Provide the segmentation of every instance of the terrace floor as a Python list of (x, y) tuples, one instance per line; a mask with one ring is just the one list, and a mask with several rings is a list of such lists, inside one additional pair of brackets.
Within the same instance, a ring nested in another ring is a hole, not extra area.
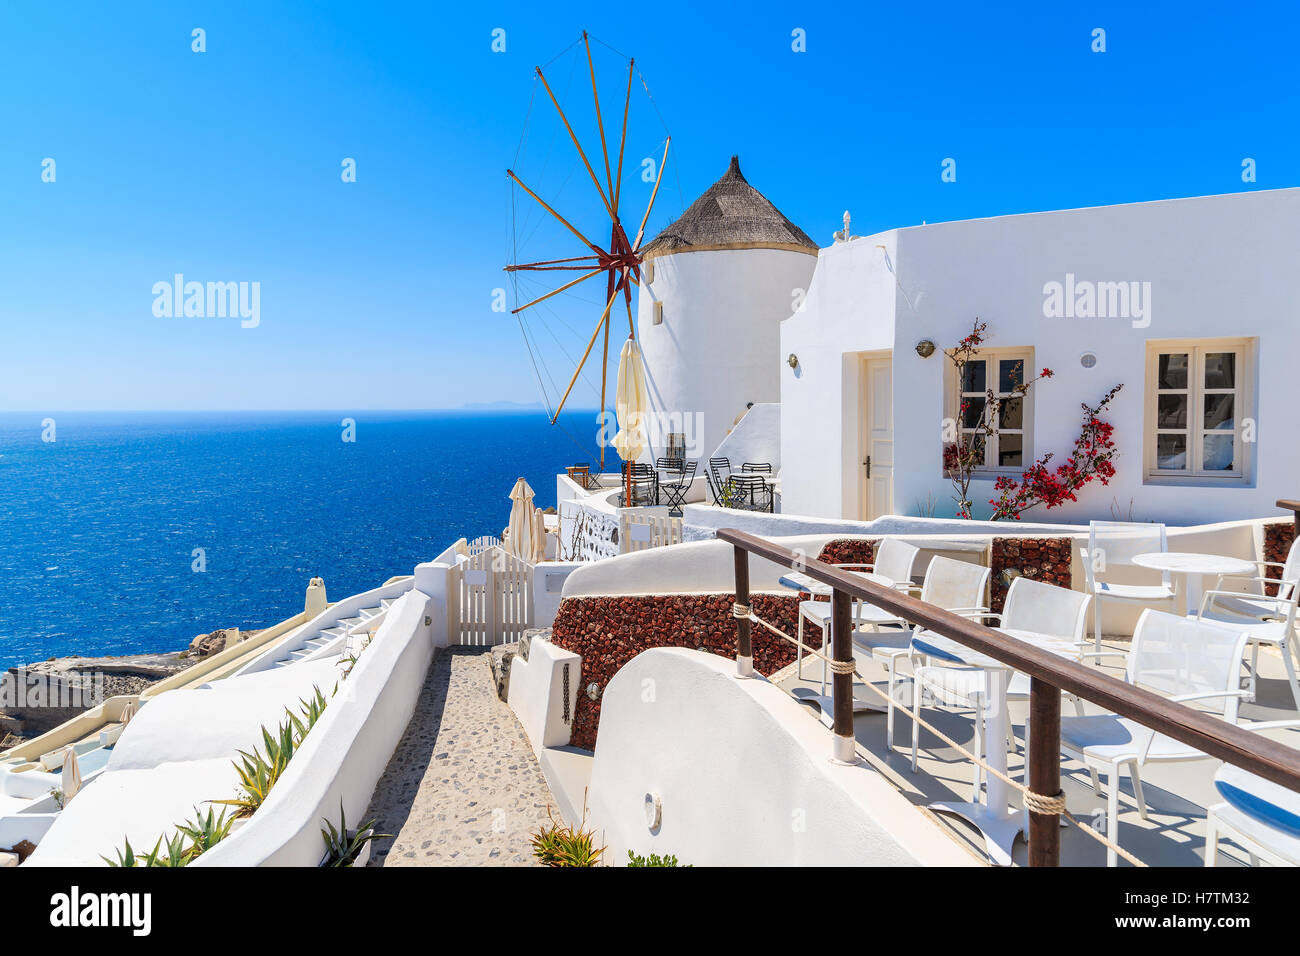
[[(1211, 780), (1221, 761), (1208, 759), (1196, 762), (1148, 766), (1141, 774), (1150, 817), (1145, 822), (1139, 817), (1128, 777), (1122, 777), (1118, 844), (1152, 866), (1203, 866), (1206, 806), (1219, 802)], [(971, 763), (922, 727), (917, 774), (910, 769), (911, 722), (903, 713), (896, 714), (895, 751), (885, 747), (885, 713), (863, 712), (854, 717), (858, 752), (920, 808), (934, 801), (970, 800), (972, 781)], [(1260, 651), (1257, 702), (1241, 706), (1242, 723), (1298, 717), (1279, 654), (1267, 646)], [(1094, 793), (1086, 768), (1075, 760), (1062, 760), (1062, 786), (1070, 812), (1097, 830), (1105, 828), (1107, 779), (1102, 775), (1102, 794)], [(1106, 847), (1068, 823), (1061, 831), (1061, 861), (1063, 865), (1105, 866)], [(970, 713), (927, 706), (923, 718), (966, 747), (971, 747), (974, 729)], [(960, 817), (925, 811), (927, 815), (979, 858), (986, 859), (981, 835)], [(1008, 708), (1020, 752), (1008, 755), (1009, 774), (1023, 781), (1023, 742), (1028, 703), (1012, 700)], [(794, 665), (773, 676), (778, 685), (793, 693), (798, 687), (820, 690), (821, 661), (805, 659), (802, 681), (794, 675)], [(855, 652), (859, 671), (883, 691), (887, 685), (887, 671), (860, 652)], [(1245, 865), (1246, 855), (1230, 842), (1221, 842), (1219, 866)], [(1300, 748), (1300, 729), (1288, 728), (1264, 732), (1275, 738)], [(854, 697), (879, 705), (884, 698), (857, 684)], [(1026, 864), (1027, 844), (1020, 838), (1012, 854), (1016, 865)], [(1125, 649), (1125, 641), (1106, 641), (1108, 649)], [(1063, 701), (1062, 716), (1073, 715), (1073, 705)], [(1101, 709), (1085, 702), (1085, 713), (1101, 713)], [(1115, 676), (1122, 676), (1122, 668), (1104, 668)], [(817, 719), (818, 709), (809, 705), (810, 719)], [(827, 729), (827, 752), (832, 743)]]
[(454, 647), (440, 650), (431, 665), (416, 710), (373, 795), (366, 819), (375, 819), (377, 831), (394, 837), (376, 841), (368, 866), (493, 865), (534, 866), (529, 837), (548, 820), (548, 811), (555, 803), (522, 729), (508, 706), (497, 697), (488, 663), (491, 647)]

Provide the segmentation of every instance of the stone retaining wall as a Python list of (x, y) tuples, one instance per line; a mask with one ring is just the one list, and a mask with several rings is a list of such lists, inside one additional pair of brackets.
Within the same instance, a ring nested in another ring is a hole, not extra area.
[(1072, 557), (1072, 540), (1068, 537), (1016, 538), (994, 538), (991, 545), (990, 604), (991, 610), (996, 613), (1002, 613), (1010, 581), (1003, 582), (1003, 571), (1014, 570), (1022, 576), (1068, 589), (1072, 587), (1071, 561)]

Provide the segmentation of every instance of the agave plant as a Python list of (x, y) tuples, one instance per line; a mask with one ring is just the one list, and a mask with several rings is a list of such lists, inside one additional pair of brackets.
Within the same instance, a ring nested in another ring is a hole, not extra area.
[(143, 855), (136, 854), (130, 844), (129, 839), (125, 839), (125, 848), (118, 850), (118, 858), (114, 860), (104, 856), (100, 856), (110, 867), (119, 868), (154, 867), (184, 867), (188, 861), (182, 836), (178, 833), (174, 835), (164, 844), (164, 839), (160, 836), (153, 849)]
[(325, 826), (321, 831), (326, 847), (326, 853), (323, 867), (339, 867), (350, 866), (365, 844), (375, 839), (388, 838), (392, 834), (382, 834), (374, 832), (375, 820), (369, 821), (353, 832), (348, 831), (344, 809), (340, 800), (340, 825), (336, 828), (329, 820), (323, 820)]
[(289, 713), (289, 718), (294, 728), (299, 744), (320, 718), (327, 704), (326, 698), (318, 687), (313, 687), (314, 696), (307, 700), (300, 699), (301, 710), (300, 715)]
[(210, 807), (206, 815), (196, 810), (194, 821), (188, 821), (178, 827), (178, 833), (191, 842), (186, 850), (186, 863), (192, 862), (195, 858), (210, 849), (226, 837), (229, 833), (234, 821), (234, 816), (228, 817), (224, 808), (218, 816)]
[(582, 827), (560, 826), (551, 815), (551, 824), (541, 829), (530, 838), (534, 856), (545, 866), (556, 867), (595, 867), (601, 865), (601, 857), (606, 847), (596, 847), (594, 834), (585, 828), (585, 812)]
[(298, 739), (292, 719), (279, 726), (278, 734), (273, 736), (266, 728), (262, 727), (265, 756), (256, 747), (251, 754), (239, 751), (243, 763), (234, 763), (239, 779), (239, 795), (232, 799), (213, 800), (208, 802), (235, 807), (235, 818), (250, 816), (260, 807), (286, 768), (296, 749)]

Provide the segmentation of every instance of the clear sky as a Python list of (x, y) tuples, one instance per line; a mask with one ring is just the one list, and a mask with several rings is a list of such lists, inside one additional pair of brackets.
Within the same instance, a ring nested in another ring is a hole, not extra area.
[[(737, 152), (749, 180), (822, 245), (850, 209), (856, 234), (945, 219), (1300, 185), (1296, 59), (1300, 17), (1295, 4), (1191, 4), (812, 4), (783, 2), (592, 5), (136, 0), (0, 4), (0, 326), (5, 334), (0, 410), (448, 408), (471, 402), (538, 400), (538, 388), (515, 319), (491, 308), (513, 233), (507, 179), (528, 113), (534, 69), (566, 49), (583, 29), (635, 60), (673, 141), (673, 160), (650, 225), (653, 232), (713, 182)], [(155, 316), (153, 285), (179, 272), (189, 280), (260, 282), (259, 325), (243, 329), (238, 319)], [(577, 299), (559, 319), (566, 354), (599, 314)], [(656, 117), (630, 147), (628, 169), (653, 147)], [(607, 62), (600, 63), (608, 118), (621, 80)], [(600, 155), (591, 112), (580, 122), (574, 121), (590, 156)], [(581, 254), (558, 244), (534, 246), (538, 259)], [(642, 209), (650, 188), (635, 178), (627, 202)], [(566, 208), (586, 224), (595, 221), (572, 190)], [(941, 182), (943, 159), (957, 160), (957, 182)], [(1241, 162), (1255, 159), (1258, 181), (1243, 184)], [(341, 181), (342, 161), (356, 159), (356, 183)], [(1092, 53), (1093, 29), (1105, 29), (1106, 53)], [(205, 30), (206, 53), (192, 52), (192, 29)], [(594, 390), (584, 382), (574, 402), (594, 407)], [(493, 52), (493, 30), (505, 30), (505, 52)], [(544, 180), (545, 160), (531, 153), (532, 173)], [(804, 30), (806, 52), (792, 50), (794, 30)], [(42, 181), (45, 159), (54, 159), (55, 182)], [(557, 169), (576, 161), (555, 147)]]

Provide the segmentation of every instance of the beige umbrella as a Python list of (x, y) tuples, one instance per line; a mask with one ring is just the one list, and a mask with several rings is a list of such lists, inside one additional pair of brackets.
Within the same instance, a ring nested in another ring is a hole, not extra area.
[(535, 494), (524, 478), (520, 477), (509, 495), (512, 505), (504, 547), (508, 552), (525, 561), (532, 563), (536, 548), (533, 498)]
[(82, 781), (77, 754), (73, 746), (69, 746), (64, 750), (63, 757), (61, 778), (64, 806), (68, 803), (81, 788)]
[(534, 517), (535, 549), (533, 563), (539, 563), (545, 560), (546, 544), (546, 529), (544, 512), (539, 508), (534, 508)]
[(119, 722), (125, 725), (134, 717), (137, 711), (137, 704), (135, 700), (130, 700), (124, 706), (119, 719)]
[(630, 466), (645, 450), (644, 419), (648, 405), (642, 353), (636, 340), (629, 335), (621, 352), (618, 370), (615, 408), (619, 429), (612, 442), (613, 446), (625, 463), (628, 487), (625, 502), (630, 500), (631, 471)]

